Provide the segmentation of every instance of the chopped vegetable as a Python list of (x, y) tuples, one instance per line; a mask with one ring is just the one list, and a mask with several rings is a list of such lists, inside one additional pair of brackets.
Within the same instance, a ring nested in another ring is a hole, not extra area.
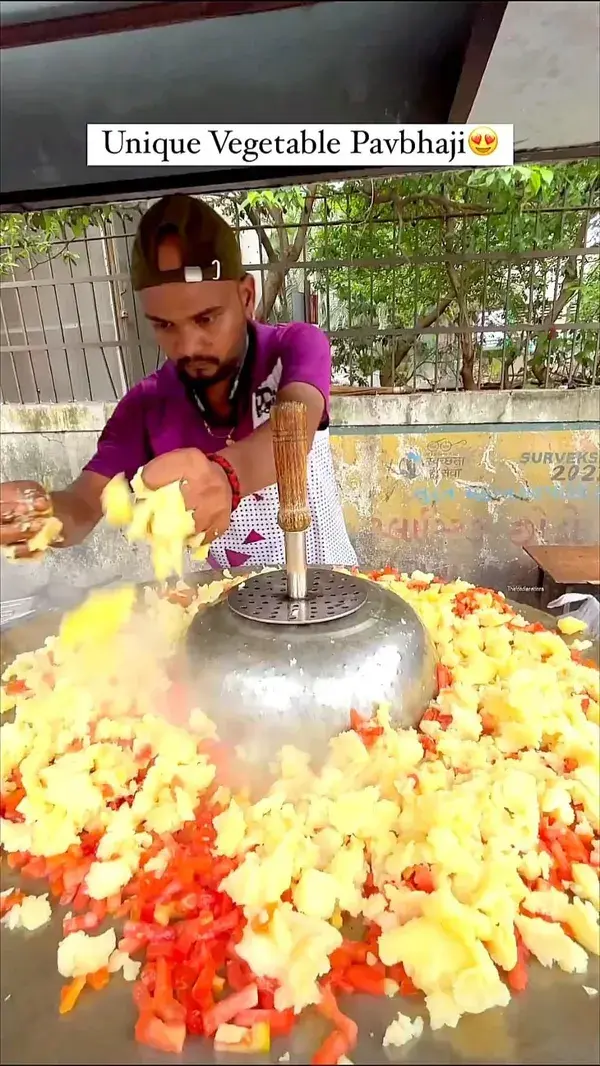
[(207, 1035), (211, 1035), (222, 1025), (229, 1022), (243, 1011), (250, 1010), (258, 1005), (258, 989), (256, 984), (252, 984), (222, 1000), (204, 1013), (204, 1029)]
[[(466, 1008), (475, 1014), (505, 1004), (527, 985), (530, 957), (581, 974), (598, 943), (598, 671), (541, 624), (527, 624), (498, 593), (416, 572), (408, 578), (387, 567), (376, 575), (381, 584), (413, 605), (430, 631), (438, 655), (437, 694), (416, 730), (395, 730), (386, 706), (350, 713), (350, 730), (333, 739), (322, 767), (311, 766), (302, 751), (283, 750), (277, 779), (264, 796), (231, 795), (229, 754), (208, 718), (177, 679), (174, 650), (199, 606), (217, 599), (225, 584), (146, 593), (152, 621), (141, 647), (133, 632), (132, 595), (91, 600), (43, 649), (20, 657), (3, 679), (1, 711), (14, 710), (16, 720), (3, 726), (0, 837), (10, 868), (46, 882), (54, 899), (69, 908), (58, 953), (59, 971), (71, 980), (61, 992), (61, 1012), (70, 1010), (84, 986), (99, 990), (118, 972), (134, 983), (138, 1041), (162, 1052), (180, 1053), (188, 1035), (211, 1040), (216, 1051), (267, 1054), (271, 1039), (289, 1034), (305, 1007), (317, 1007), (331, 1028), (313, 1061), (347, 1063), (357, 1040), (357, 1025), (338, 1007), (337, 994), (421, 997), (435, 1027), (455, 1025)], [(49, 901), (9, 891), (0, 902), (4, 924), (36, 928), (27, 907), (50, 913)], [(398, 1014), (383, 1041), (398, 1047), (419, 1035), (423, 1022)], [(147, 506), (149, 495), (140, 483), (133, 524), (152, 513), (157, 535), (168, 540), (169, 516)], [(348, 916), (362, 923), (361, 940), (344, 937)], [(176, 562), (163, 542), (161, 566)], [(98, 929), (122, 921), (119, 946), (113, 929)], [(130, 499), (112, 499), (129, 515)]]
[(166, 1023), (150, 1012), (144, 1012), (139, 1016), (135, 1029), (135, 1037), (137, 1041), (159, 1051), (167, 1053), (181, 1053), (185, 1042), (186, 1034), (186, 1027), (184, 1022), (176, 1023)]
[(80, 995), (86, 984), (86, 976), (80, 976), (75, 978), (61, 989), (60, 996), (59, 1013), (64, 1014), (70, 1012), (74, 1007)]
[(100, 991), (108, 985), (110, 978), (110, 976), (108, 968), (104, 967), (93, 973), (87, 975), (87, 982), (91, 988), (96, 991)]

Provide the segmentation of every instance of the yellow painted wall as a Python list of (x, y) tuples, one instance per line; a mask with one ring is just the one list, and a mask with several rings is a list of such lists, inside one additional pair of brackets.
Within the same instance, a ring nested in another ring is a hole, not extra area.
[(501, 586), (535, 572), (522, 548), (533, 543), (594, 543), (598, 542), (600, 498), (599, 434), (595, 428), (537, 428), (513, 425), (505, 428), (416, 432), (354, 429), (331, 437), (347, 523), (362, 556), (378, 566), (388, 562), (406, 569), (416, 566), (477, 581), (496, 577)]

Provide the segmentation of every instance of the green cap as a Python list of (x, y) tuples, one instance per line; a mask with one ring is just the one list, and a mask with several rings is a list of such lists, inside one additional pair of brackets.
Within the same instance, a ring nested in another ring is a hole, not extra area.
[[(240, 280), (245, 274), (236, 235), (227, 222), (205, 202), (185, 194), (173, 194), (164, 197), (153, 205), (142, 217), (137, 232), (132, 253), (131, 278), (134, 291), (176, 282), (193, 282), (215, 280)], [(158, 265), (158, 251), (161, 241), (169, 234), (178, 235), (182, 251), (182, 266), (176, 270), (160, 271)]]

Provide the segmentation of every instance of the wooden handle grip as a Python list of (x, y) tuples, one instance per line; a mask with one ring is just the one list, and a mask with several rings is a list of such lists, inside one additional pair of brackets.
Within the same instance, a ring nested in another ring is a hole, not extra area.
[(302, 532), (309, 528), (311, 521), (307, 492), (307, 462), (308, 456), (307, 409), (303, 403), (287, 401), (275, 404), (270, 414), (273, 437), (273, 447), (279, 494), (279, 506), (278, 522), (284, 532)]

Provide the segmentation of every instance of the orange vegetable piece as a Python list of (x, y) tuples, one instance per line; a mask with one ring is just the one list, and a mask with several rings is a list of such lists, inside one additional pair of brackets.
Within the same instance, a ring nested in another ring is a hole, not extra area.
[(90, 987), (96, 991), (100, 991), (109, 984), (110, 977), (109, 970), (105, 967), (104, 967), (95, 972), (87, 975), (86, 980)]
[(75, 978), (61, 989), (60, 995), (59, 1014), (65, 1014), (71, 1011), (75, 1005), (82, 991), (86, 984), (86, 976)]

